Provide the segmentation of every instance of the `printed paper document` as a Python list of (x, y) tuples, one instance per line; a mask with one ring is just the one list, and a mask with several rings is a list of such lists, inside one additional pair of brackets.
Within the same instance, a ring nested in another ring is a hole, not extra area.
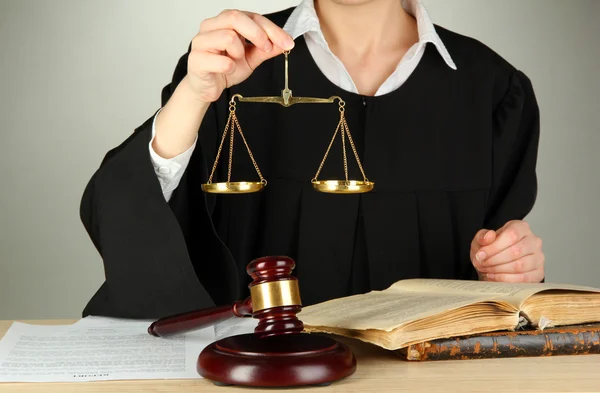
[(47, 326), (14, 323), (0, 343), (0, 382), (59, 382), (140, 379), (179, 379), (200, 378), (196, 370), (197, 355), (216, 338), (213, 327), (170, 338), (159, 338), (149, 335), (146, 330), (151, 321), (135, 321), (100, 318), (85, 318), (73, 325)]

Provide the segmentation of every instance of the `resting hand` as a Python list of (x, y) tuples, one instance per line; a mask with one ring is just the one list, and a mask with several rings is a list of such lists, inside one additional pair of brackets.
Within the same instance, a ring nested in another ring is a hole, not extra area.
[(540, 282), (545, 278), (544, 265), (544, 255), (542, 251), (542, 240), (533, 234), (528, 224), (524, 221), (510, 221), (497, 231), (482, 229), (475, 236), (471, 244), (470, 258), (478, 274), (480, 280), (506, 282)]

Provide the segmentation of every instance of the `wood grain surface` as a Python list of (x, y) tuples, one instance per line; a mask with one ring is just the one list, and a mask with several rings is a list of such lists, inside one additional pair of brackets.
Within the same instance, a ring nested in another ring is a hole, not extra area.
[[(296, 389), (299, 393), (317, 392), (326, 393), (375, 392), (380, 393), (389, 392), (489, 392), (600, 392), (600, 355), (567, 356), (532, 358), (515, 358), (425, 362), (409, 362), (401, 360), (398, 356), (374, 346), (351, 340), (339, 339), (351, 347), (357, 356), (358, 366), (356, 373), (350, 377), (330, 386)], [(170, 380), (124, 381), (68, 383), (0, 383), (0, 392), (88, 393), (116, 392), (131, 393), (136, 392), (184, 393), (273, 392), (273, 389), (256, 389), (229, 387), (219, 387), (206, 380)], [(51, 321), (41, 321), (22, 321), (37, 324), (66, 324), (75, 322), (71, 320)], [(0, 321), (0, 337), (4, 335), (13, 321)], [(287, 388), (287, 392), (295, 391)]]

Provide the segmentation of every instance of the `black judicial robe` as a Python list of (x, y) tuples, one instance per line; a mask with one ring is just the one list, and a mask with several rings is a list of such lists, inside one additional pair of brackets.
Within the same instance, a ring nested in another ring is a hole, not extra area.
[[(297, 105), (287, 108), (272, 104), (238, 103), (238, 119), (268, 185), (261, 193), (241, 195), (211, 195), (202, 193), (200, 185), (206, 183), (228, 115), (228, 101), (235, 92), (247, 96), (280, 95), (283, 83), (283, 56), (264, 62), (246, 82), (227, 90), (210, 108), (201, 126), (197, 146), (181, 182), (169, 203), (165, 201), (148, 153), (153, 118), (148, 119), (126, 141), (108, 153), (82, 195), (81, 218), (104, 263), (106, 279), (82, 314), (152, 318), (235, 301), (248, 295), (245, 265), (257, 256), (288, 255), (296, 259), (301, 295), (305, 305), (356, 293), (384, 289), (397, 280), (416, 277), (475, 279), (476, 275), (469, 258), (470, 242), (480, 228), (497, 229), (510, 220), (523, 219), (534, 204), (537, 187), (535, 170), (539, 136), (539, 112), (530, 80), (487, 47), (473, 39), (436, 27), (459, 69), (451, 70), (430, 43), (420, 63), (402, 87), (384, 96), (370, 97), (346, 92), (331, 83), (317, 67), (301, 37), (290, 55), (290, 86), (295, 96), (329, 97), (336, 94), (345, 100), (348, 124), (369, 180), (375, 181), (375, 191), (360, 195), (337, 195), (315, 192), (310, 185), (339, 120), (337, 104)], [(233, 160), (233, 181), (258, 179), (238, 134)], [(339, 134), (320, 179), (339, 179), (344, 175)], [(181, 57), (170, 84), (162, 90), (163, 106), (186, 73), (187, 55)], [(279, 25), (284, 26), (289, 10), (268, 16)], [(221, 180), (227, 173), (227, 152), (217, 172)], [(361, 179), (349, 149), (351, 177)]]

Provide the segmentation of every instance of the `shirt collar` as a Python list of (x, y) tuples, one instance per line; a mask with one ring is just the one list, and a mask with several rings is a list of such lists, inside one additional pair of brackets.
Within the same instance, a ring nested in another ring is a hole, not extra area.
[[(448, 66), (456, 71), (457, 68), (448, 51), (438, 34), (427, 10), (422, 0), (402, 0), (402, 7), (409, 13), (414, 16), (417, 22), (419, 39), (419, 45), (424, 45), (431, 42), (436, 48)], [(321, 29), (314, 5), (314, 0), (303, 0), (293, 11), (285, 24), (284, 29), (294, 39), (307, 33), (315, 33), (320, 44), (329, 50)]]

